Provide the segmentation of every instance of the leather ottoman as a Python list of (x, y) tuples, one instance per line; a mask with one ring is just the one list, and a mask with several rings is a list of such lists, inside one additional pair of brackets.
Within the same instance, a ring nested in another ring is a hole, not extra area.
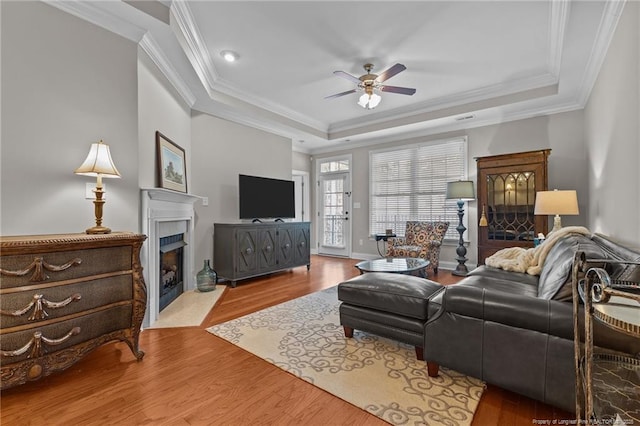
[(412, 345), (415, 347), (417, 359), (423, 360), (424, 326), (428, 318), (428, 303), (430, 298), (444, 288), (440, 284), (426, 279), (408, 275), (389, 273), (367, 273), (338, 284), (338, 299), (342, 302), (339, 308), (341, 324), (347, 338), (353, 337), (353, 330), (357, 329)]

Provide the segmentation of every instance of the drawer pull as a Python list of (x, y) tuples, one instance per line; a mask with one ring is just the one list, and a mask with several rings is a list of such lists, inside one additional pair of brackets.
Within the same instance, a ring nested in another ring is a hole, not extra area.
[(83, 261), (79, 258), (75, 258), (65, 264), (59, 265), (53, 265), (48, 263), (41, 257), (35, 257), (32, 263), (23, 270), (11, 271), (0, 268), (0, 273), (9, 276), (24, 276), (33, 270), (33, 274), (29, 280), (33, 282), (44, 281), (50, 277), (43, 271), (45, 270), (55, 272), (63, 271), (75, 265), (80, 265)]
[(25, 353), (31, 348), (31, 351), (27, 358), (36, 358), (44, 355), (46, 351), (43, 345), (54, 346), (63, 343), (72, 337), (72, 336), (80, 333), (80, 327), (73, 327), (66, 335), (58, 339), (50, 339), (42, 335), (42, 332), (38, 331), (34, 332), (33, 336), (27, 344), (17, 350), (11, 351), (0, 351), (3, 357), (8, 357), (19, 356)]
[(72, 302), (80, 300), (81, 296), (78, 292), (69, 297), (59, 302), (53, 302), (43, 298), (43, 294), (34, 294), (33, 299), (28, 305), (21, 309), (14, 311), (0, 310), (0, 315), (18, 317), (23, 315), (33, 308), (33, 313), (27, 318), (31, 321), (43, 319), (49, 316), (44, 307), (53, 309), (65, 307)]

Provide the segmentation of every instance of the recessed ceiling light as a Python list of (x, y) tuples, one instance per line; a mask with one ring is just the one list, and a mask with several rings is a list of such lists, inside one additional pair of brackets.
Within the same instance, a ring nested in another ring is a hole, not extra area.
[(225, 61), (230, 62), (234, 62), (239, 59), (239, 55), (235, 52), (230, 50), (224, 50), (220, 52), (220, 54), (224, 59)]

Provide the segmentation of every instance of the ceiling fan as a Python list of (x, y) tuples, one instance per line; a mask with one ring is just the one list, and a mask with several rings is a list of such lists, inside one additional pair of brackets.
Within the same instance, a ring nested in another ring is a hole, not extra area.
[(403, 64), (397, 63), (379, 75), (372, 74), (373, 64), (367, 63), (363, 66), (367, 73), (359, 77), (357, 77), (343, 71), (334, 71), (334, 75), (344, 78), (358, 84), (355, 89), (350, 90), (325, 97), (325, 99), (335, 98), (350, 94), (360, 90), (365, 92), (359, 99), (358, 104), (366, 109), (373, 109), (380, 103), (381, 98), (375, 91), (387, 92), (408, 95), (413, 95), (417, 89), (402, 87), (385, 85), (381, 84), (388, 79), (405, 70), (407, 68)]

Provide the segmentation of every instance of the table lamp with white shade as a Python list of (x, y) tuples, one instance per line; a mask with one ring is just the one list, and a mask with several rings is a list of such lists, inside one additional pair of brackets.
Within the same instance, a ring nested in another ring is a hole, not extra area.
[(551, 191), (538, 191), (536, 195), (534, 211), (534, 215), (554, 215), (554, 227), (549, 233), (557, 231), (562, 228), (560, 215), (579, 215), (579, 210), (576, 190), (556, 190)]
[(91, 145), (89, 154), (81, 166), (74, 171), (75, 174), (89, 176), (97, 177), (97, 183), (94, 192), (96, 197), (94, 201), (95, 208), (95, 217), (96, 225), (86, 230), (86, 234), (108, 234), (112, 230), (102, 225), (103, 207), (105, 201), (103, 198), (104, 190), (103, 192), (102, 178), (120, 178), (120, 174), (116, 168), (111, 157), (109, 147), (101, 140)]

